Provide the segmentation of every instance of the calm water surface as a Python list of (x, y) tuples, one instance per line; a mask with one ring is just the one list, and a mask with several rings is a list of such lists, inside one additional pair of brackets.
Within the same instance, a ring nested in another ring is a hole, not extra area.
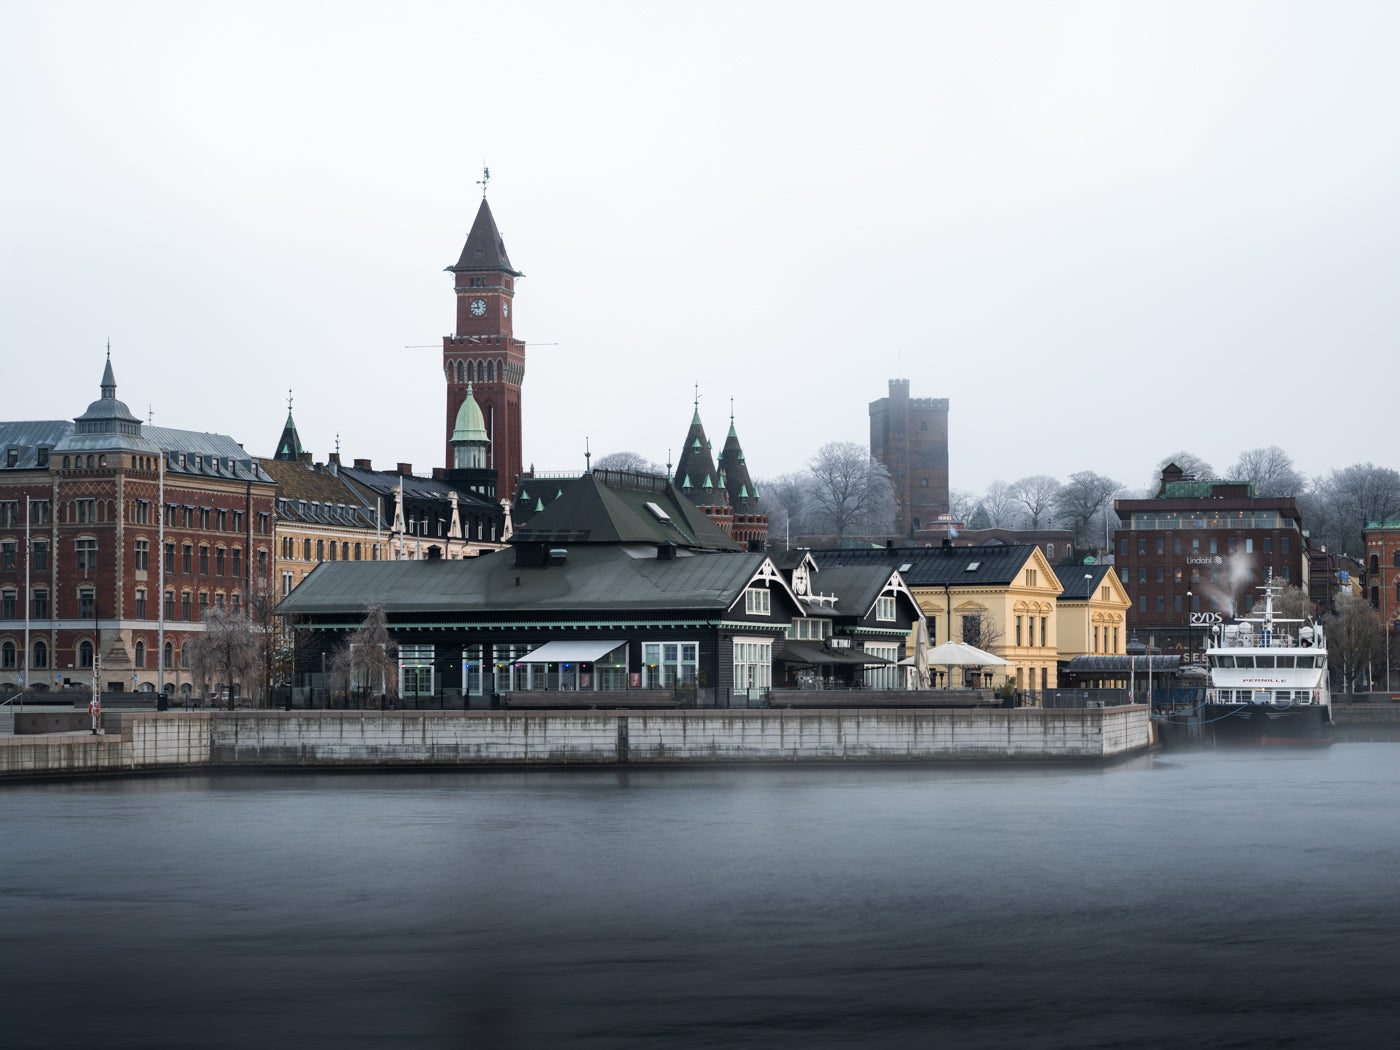
[(1295, 1047), (1392, 1045), (1400, 1030), (1400, 744), (1342, 743), (1310, 753), (1178, 753), (1105, 766), (902, 767), (565, 773), (223, 776), (4, 786), (0, 795), (0, 1042), (5, 1047), (1016, 1047)]

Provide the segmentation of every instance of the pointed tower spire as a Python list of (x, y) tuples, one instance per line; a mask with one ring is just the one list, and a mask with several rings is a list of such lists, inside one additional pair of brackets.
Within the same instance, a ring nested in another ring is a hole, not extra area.
[(292, 413), (292, 392), (289, 388), (287, 397), (288, 407), (288, 415), (273, 458), (277, 460), (295, 462), (300, 460), (303, 452)]

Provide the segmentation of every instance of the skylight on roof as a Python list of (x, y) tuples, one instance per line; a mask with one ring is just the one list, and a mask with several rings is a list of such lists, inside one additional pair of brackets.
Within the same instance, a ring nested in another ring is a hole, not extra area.
[(909, 572), (912, 568), (912, 563), (907, 562), (900, 564), (898, 571), (902, 573)]
[(666, 511), (656, 503), (648, 500), (645, 505), (659, 520), (666, 523), (670, 523), (672, 519)]
[(980, 567), (980, 561), (973, 561), (966, 566), (964, 571), (974, 571)]

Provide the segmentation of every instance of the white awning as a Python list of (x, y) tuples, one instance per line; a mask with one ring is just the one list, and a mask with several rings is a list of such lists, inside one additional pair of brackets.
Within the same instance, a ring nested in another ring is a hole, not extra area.
[(626, 644), (624, 640), (559, 640), (549, 642), (517, 661), (521, 663), (592, 663), (600, 660), (609, 653)]

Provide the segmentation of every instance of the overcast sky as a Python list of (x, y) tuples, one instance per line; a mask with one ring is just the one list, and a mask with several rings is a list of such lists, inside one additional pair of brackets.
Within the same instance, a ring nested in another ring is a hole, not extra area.
[(1392, 3), (506, 3), (3, 3), (0, 82), (5, 95), (3, 419), (72, 418), (96, 395), (108, 337), (122, 400), (160, 425), (230, 433), (254, 454), (272, 454), (291, 390), (305, 447), (389, 464), (442, 465), (445, 410), (440, 345), (456, 319), (450, 274), (478, 206), (482, 160), (492, 168), (489, 200), (517, 269), (516, 334), (530, 342), (524, 390), (524, 459), (542, 471), (581, 469), (586, 437), (595, 455), (627, 448), (661, 462), (680, 450), (698, 383), (702, 418), (718, 451), (733, 411), (752, 473), (761, 479), (800, 469), (825, 441), (868, 442), (868, 404), (904, 376), (916, 397), (949, 397), (952, 487), (981, 491), (991, 480), (1092, 469), (1141, 487), (1158, 459), (1184, 446), (1224, 470), (1243, 448), (1280, 444), (1306, 475), (1368, 459), (1394, 467), (1395, 318), (1400, 6)]

